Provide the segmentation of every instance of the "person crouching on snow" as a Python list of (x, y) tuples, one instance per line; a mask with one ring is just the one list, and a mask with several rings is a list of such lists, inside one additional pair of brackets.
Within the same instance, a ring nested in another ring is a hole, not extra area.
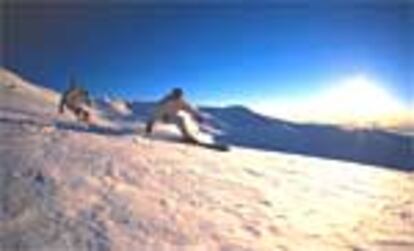
[(154, 111), (146, 125), (146, 133), (151, 134), (153, 130), (155, 123), (159, 121), (169, 123), (167, 122), (173, 123), (177, 125), (181, 132), (183, 137), (183, 141), (190, 143), (197, 143), (197, 140), (194, 135), (192, 135), (188, 124), (186, 121), (185, 117), (179, 114), (183, 112), (187, 113), (193, 117), (196, 122), (202, 122), (203, 120), (201, 113), (191, 106), (184, 98), (184, 94), (182, 88), (174, 88), (171, 92), (160, 101), (159, 101), (154, 110)]
[(63, 93), (59, 106), (59, 113), (64, 113), (65, 107), (71, 111), (76, 117), (79, 121), (84, 122), (90, 124), (90, 115), (85, 106), (91, 106), (91, 101), (88, 92), (82, 88), (78, 86), (71, 80), (71, 85), (69, 89)]

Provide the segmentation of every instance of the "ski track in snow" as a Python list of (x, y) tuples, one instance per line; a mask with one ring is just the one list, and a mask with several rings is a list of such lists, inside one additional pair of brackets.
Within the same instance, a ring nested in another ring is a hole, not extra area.
[[(346, 162), (240, 148), (224, 153), (177, 143), (161, 136), (153, 139), (142, 136), (142, 127), (139, 123), (121, 124), (100, 119), (101, 129), (88, 130), (76, 123), (70, 114), (56, 115), (56, 101), (59, 95), (26, 84), (20, 79), (0, 72), (0, 251), (87, 250), (105, 251), (140, 250), (206, 250), (210, 251), (287, 250), (355, 250), (403, 251), (414, 250), (414, 178), (412, 173)], [(168, 128), (161, 128), (167, 136)], [(113, 128), (105, 130), (110, 124)], [(9, 83), (15, 83), (11, 89)]]

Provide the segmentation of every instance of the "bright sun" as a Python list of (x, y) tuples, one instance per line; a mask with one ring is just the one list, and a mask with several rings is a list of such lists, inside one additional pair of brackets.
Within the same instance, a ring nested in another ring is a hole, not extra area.
[(379, 119), (381, 119), (392, 114), (399, 113), (403, 108), (402, 104), (401, 104), (384, 89), (374, 82), (363, 76), (357, 76), (347, 80), (335, 87), (322, 93), (311, 101), (310, 106), (317, 110), (316, 112), (320, 111), (324, 117), (329, 116), (336, 121), (340, 122), (361, 123), (365, 123)]
[(274, 116), (292, 120), (312, 122), (334, 123), (361, 126), (376, 124), (381, 125), (389, 125), (395, 123), (403, 117), (409, 116), (408, 109), (385, 89), (376, 82), (363, 75), (358, 75), (344, 80), (333, 87), (325, 90), (309, 98), (294, 102), (286, 102), (277, 104), (268, 102), (256, 105), (257, 110)]

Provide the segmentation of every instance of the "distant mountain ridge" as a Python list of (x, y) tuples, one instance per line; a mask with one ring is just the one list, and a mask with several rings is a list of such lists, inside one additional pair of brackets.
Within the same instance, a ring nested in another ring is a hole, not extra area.
[[(215, 140), (221, 142), (244, 147), (272, 151), (280, 151), (333, 159), (353, 161), (366, 164), (379, 165), (404, 170), (414, 171), (414, 137), (401, 135), (378, 129), (347, 129), (331, 125), (307, 124), (301, 124), (263, 116), (243, 106), (231, 106), (224, 108), (202, 107), (201, 111), (210, 115), (209, 123), (219, 130), (220, 134), (215, 135)], [(130, 104), (132, 112), (130, 119), (146, 120), (154, 106), (153, 102), (139, 102), (135, 101)]]

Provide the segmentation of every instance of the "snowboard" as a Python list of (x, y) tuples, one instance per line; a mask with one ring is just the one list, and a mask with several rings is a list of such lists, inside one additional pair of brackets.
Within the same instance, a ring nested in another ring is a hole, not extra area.
[(183, 141), (184, 143), (189, 144), (206, 148), (214, 150), (219, 151), (225, 152), (230, 151), (230, 146), (226, 144), (217, 143), (213, 143), (195, 142), (187, 142)]

